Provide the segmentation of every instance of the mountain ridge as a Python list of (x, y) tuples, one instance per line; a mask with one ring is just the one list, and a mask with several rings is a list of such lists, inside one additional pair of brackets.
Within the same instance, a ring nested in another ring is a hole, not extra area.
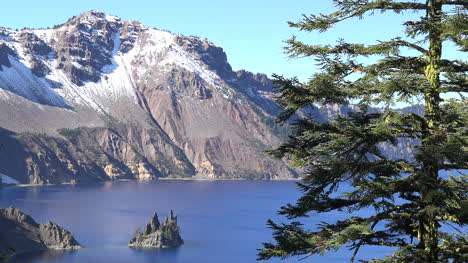
[[(147, 27), (137, 21), (125, 20), (96, 11), (88, 11), (52, 28), (13, 30), (0, 27), (0, 125), (5, 146), (0, 152), (0, 171), (23, 183), (53, 183), (99, 181), (119, 179), (152, 179), (160, 177), (188, 177), (242, 179), (284, 179), (297, 177), (297, 173), (280, 160), (273, 160), (265, 151), (279, 145), (282, 128), (272, 123), (279, 109), (275, 103), (273, 85), (266, 75), (233, 70), (223, 49), (206, 39), (192, 36), (185, 36)], [(11, 163), (11, 152), (16, 153), (20, 160)], [(24, 174), (14, 174), (20, 170)]]

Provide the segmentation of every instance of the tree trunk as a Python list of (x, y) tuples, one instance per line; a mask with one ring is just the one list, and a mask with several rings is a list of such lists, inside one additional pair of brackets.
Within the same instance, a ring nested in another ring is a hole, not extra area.
[[(435, 142), (430, 137), (436, 133), (439, 129), (440, 111), (440, 69), (442, 50), (441, 28), (440, 27), (442, 8), (442, 4), (437, 0), (429, 0), (427, 15), (431, 28), (429, 31), (429, 49), (426, 55), (427, 63), (425, 70), (425, 75), (429, 83), (429, 87), (425, 91), (425, 108), (427, 120), (427, 130), (422, 133), (422, 148), (425, 149)], [(418, 235), (420, 240), (419, 247), (424, 250), (424, 255), (423, 262), (436, 262), (438, 257), (438, 233), (439, 223), (434, 214), (426, 213), (419, 218), (419, 231)], [(423, 175), (421, 194), (421, 208), (431, 205), (434, 205), (433, 194), (437, 190), (438, 166), (438, 161), (433, 156), (429, 156), (423, 163), (422, 171)]]

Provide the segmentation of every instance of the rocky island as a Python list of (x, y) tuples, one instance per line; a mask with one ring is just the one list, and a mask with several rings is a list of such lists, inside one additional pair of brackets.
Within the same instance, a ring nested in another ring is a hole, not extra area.
[(0, 208), (0, 255), (11, 249), (16, 253), (45, 250), (50, 249), (68, 249), (70, 250), (83, 248), (75, 239), (71, 232), (52, 222), (44, 223), (46, 224), (38, 224), (32, 217), (13, 207), (6, 208)]
[(163, 224), (160, 223), (156, 212), (154, 213), (149, 222), (143, 230), (137, 229), (135, 235), (129, 242), (129, 247), (138, 248), (168, 248), (179, 247), (184, 243), (180, 235), (180, 229), (177, 223), (177, 217), (171, 209), (170, 216), (165, 218)]

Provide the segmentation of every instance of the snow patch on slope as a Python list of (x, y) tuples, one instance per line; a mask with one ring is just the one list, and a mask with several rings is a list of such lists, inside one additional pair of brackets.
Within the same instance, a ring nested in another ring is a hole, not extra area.
[(110, 22), (115, 22), (120, 21), (120, 18), (117, 17), (112, 15), (106, 14), (105, 15), (105, 19)]
[[(83, 105), (99, 111), (108, 110), (111, 105), (123, 97), (132, 99), (137, 103), (136, 87), (134, 77), (138, 78), (146, 73), (156, 65), (162, 72), (168, 72), (177, 66), (197, 75), (206, 86), (214, 89), (222, 96), (227, 99), (232, 99), (236, 92), (219, 77), (216, 72), (210, 70), (201, 60), (196, 58), (177, 43), (175, 35), (166, 31), (154, 29), (149, 29), (145, 27), (143, 32), (139, 33), (132, 49), (125, 53), (119, 52), (122, 40), (119, 32), (113, 35), (114, 46), (112, 52), (112, 64), (104, 66), (101, 70), (101, 79), (97, 82), (86, 81), (82, 86), (75, 85), (62, 70), (56, 69), (59, 63), (52, 54), (43, 61), (51, 70), (43, 79), (31, 74), (31, 59), (18, 41), (7, 41), (21, 57), (20, 61), (15, 61), (12, 68), (0, 73), (0, 85), (7, 86), (1, 88), (9, 90), (34, 101), (48, 100), (53, 105), (62, 106), (66, 105), (66, 101), (75, 104)], [(67, 30), (64, 26), (53, 29), (36, 29), (30, 30), (46, 43), (51, 43), (57, 35), (56, 30)], [(101, 18), (90, 15), (82, 18), (82, 23)], [(113, 22), (122, 21), (117, 17), (106, 15), (105, 20)], [(82, 66), (74, 62), (77, 69)], [(18, 32), (14, 30), (10, 35)], [(59, 85), (60, 89), (54, 89)]]
[(114, 46), (112, 53), (113, 55), (112, 64), (106, 66), (101, 70), (103, 74), (100, 81), (96, 83), (92, 82), (86, 82), (84, 86), (80, 88), (91, 96), (106, 100), (106, 101), (110, 99), (114, 101), (118, 100), (121, 97), (128, 97), (132, 98), (136, 101), (135, 86), (131, 75), (132, 73), (129, 69), (131, 65), (131, 54), (122, 54), (118, 51), (121, 43), (120, 36), (119, 34), (115, 34), (113, 38)]
[[(209, 86), (217, 90), (220, 95), (227, 99), (233, 98), (235, 91), (220, 78), (218, 74), (212, 71), (201, 61), (182, 48), (176, 41), (176, 35), (166, 31), (154, 29), (148, 29), (149, 39), (144, 44), (140, 43), (132, 50), (139, 55), (134, 58), (136, 59), (144, 59), (147, 65), (159, 65), (162, 69), (162, 70), (167, 72), (171, 70), (175, 67), (180, 67), (199, 76), (206, 86)], [(141, 68), (137, 68), (136, 72), (140, 75), (146, 72), (149, 69)]]
[[(221, 84), (221, 80), (218, 75), (211, 71), (206, 68), (201, 62), (196, 60), (176, 43), (175, 37), (176, 36), (168, 32), (152, 29), (150, 30), (151, 38), (152, 42), (155, 43), (154, 47), (156, 52), (161, 52), (166, 51), (167, 53), (165, 57), (158, 64), (167, 70), (170, 70), (170, 67), (174, 65), (179, 66), (185, 69), (198, 75), (211, 86), (217, 86)], [(151, 48), (147, 51), (151, 52)]]
[(38, 78), (32, 73), (30, 68), (26, 66), (26, 61), (19, 61), (15, 58), (11, 56), (8, 56), (12, 67), (3, 67), (3, 71), (0, 74), (0, 93), (4, 97), (9, 97), (7, 92), (11, 92), (36, 102), (61, 107), (67, 107), (67, 105), (63, 98), (54, 91), (50, 82), (44, 78)]
[(55, 33), (54, 29), (50, 28), (51, 29), (34, 29), (30, 31), (33, 33), (41, 39), (46, 43), (50, 43), (50, 41), (54, 39), (54, 33)]
[(52, 70), (46, 77), (63, 84), (63, 88), (57, 91), (64, 97), (69, 101), (72, 101), (78, 104), (90, 107), (98, 111), (107, 110), (109, 105), (116, 102), (123, 97), (128, 97), (134, 99), (136, 104), (136, 95), (134, 89), (134, 85), (131, 78), (131, 72), (127, 70), (129, 68), (130, 60), (127, 55), (123, 56), (118, 50), (121, 42), (118, 34), (114, 34), (114, 43), (112, 63), (113, 64), (105, 66), (102, 70), (102, 74), (101, 79), (97, 82), (86, 81), (83, 86), (79, 86), (71, 82), (65, 74), (60, 70), (56, 69), (56, 64), (59, 63), (55, 61), (50, 65)]

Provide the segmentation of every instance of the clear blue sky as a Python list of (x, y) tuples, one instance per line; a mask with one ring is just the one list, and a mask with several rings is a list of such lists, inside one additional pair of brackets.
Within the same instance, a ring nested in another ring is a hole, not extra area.
[(362, 20), (357, 19), (343, 23), (324, 34), (309, 34), (299, 33), (294, 29), (288, 27), (287, 21), (298, 21), (303, 13), (330, 13), (333, 9), (332, 0), (237, 0), (233, 1), (217, 0), (175, 0), (171, 1), (149, 0), (79, 0), (75, 1), (53, 0), (18, 0), (16, 1), (2, 1), (0, 25), (14, 28), (33, 27), (47, 27), (62, 23), (72, 16), (91, 10), (98, 10), (127, 19), (137, 20), (148, 26), (188, 35), (195, 35), (207, 38), (225, 50), (229, 61), (235, 70), (244, 69), (255, 72), (263, 72), (268, 74), (277, 73), (287, 76), (298, 76), (302, 81), (306, 80), (314, 69), (314, 62), (310, 59), (288, 60), (283, 52), (284, 40), (295, 34), (311, 43), (333, 43), (339, 38), (343, 38), (348, 41), (371, 43), (378, 39), (386, 40), (397, 35), (401, 35), (403, 16), (387, 15), (378, 15)]

